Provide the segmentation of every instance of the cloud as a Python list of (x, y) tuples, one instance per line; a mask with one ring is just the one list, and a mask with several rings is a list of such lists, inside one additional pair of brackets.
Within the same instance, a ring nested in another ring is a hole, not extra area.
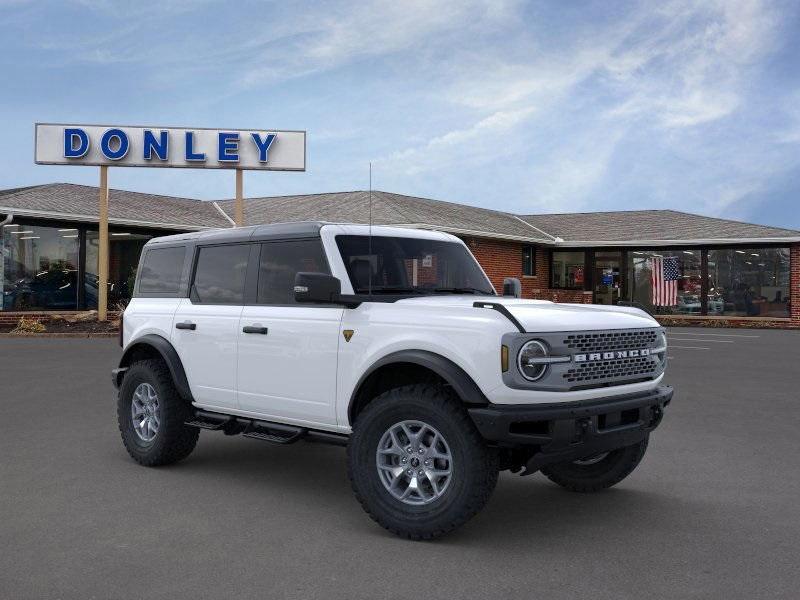
[[(545, 46), (537, 36), (543, 33), (535, 27), (525, 32), (511, 31), (505, 42), (479, 55), (455, 52), (447, 63), (451, 75), (444, 98), (452, 107), (462, 106), (473, 121), (441, 132), (409, 149), (389, 155), (382, 162), (399, 173), (411, 174), (478, 165), (495, 169), (513, 153), (519, 154), (519, 179), (508, 185), (511, 209), (574, 210), (595, 207), (604, 190), (617, 187), (608, 169), (621, 168), (616, 157), (630, 153), (627, 142), (639, 149), (633, 161), (651, 161), (646, 131), (658, 141), (652, 147), (675, 156), (674, 163), (696, 160), (721, 161), (717, 166), (697, 163), (696, 169), (710, 171), (727, 182), (719, 186), (698, 175), (715, 199), (701, 204), (716, 215), (759, 190), (758, 179), (776, 168), (757, 156), (749, 156), (749, 164), (731, 153), (737, 142), (713, 129), (706, 136), (697, 133), (751, 109), (752, 81), (767, 56), (778, 48), (780, 12), (774, 5), (757, 0), (736, 2), (669, 2), (654, 10), (651, 4), (642, 4), (621, 19), (583, 26), (555, 43)], [(660, 195), (656, 189), (636, 200), (643, 203)], [(640, 170), (647, 173), (659, 167), (647, 165)], [(647, 180), (635, 182), (641, 188), (652, 184)], [(761, 145), (761, 134), (749, 142)], [(515, 52), (525, 58), (508, 60)], [(795, 139), (789, 132), (782, 139)], [(618, 179), (628, 180), (627, 172)]]
[(480, 0), (440, 0), (434, 3), (423, 0), (410, 0), (403, 2), (379, 1), (341, 4), (308, 13), (295, 22), (295, 29), (288, 44), (282, 49), (271, 43), (268, 47), (269, 65), (256, 64), (242, 74), (240, 81), (244, 86), (249, 87), (331, 70), (361, 59), (409, 52), (415, 54), (423, 44), (428, 48), (436, 44), (436, 38), (442, 36), (442, 42), (453, 41), (451, 34), (456, 34), (456, 44), (463, 36), (464, 32), (476, 28), (478, 22), (484, 27), (509, 22), (516, 2)]
[(533, 107), (509, 111), (499, 111), (481, 120), (468, 128), (450, 131), (440, 136), (432, 138), (420, 146), (412, 147), (395, 153), (376, 162), (391, 169), (399, 170), (409, 175), (438, 170), (456, 163), (463, 167), (482, 162), (488, 154), (496, 159), (506, 142), (502, 137), (528, 119), (534, 112)]
[[(154, 122), (162, 116), (199, 124), (258, 122), (309, 130), (309, 172), (302, 177), (270, 175), (268, 194), (362, 188), (367, 161), (376, 161), (376, 177), (396, 191), (477, 203), (520, 212), (662, 207), (745, 215), (751, 206), (769, 204), (773, 180), (794, 181), (788, 174), (800, 172), (800, 90), (796, 60), (799, 6), (786, 0), (690, 0), (596, 2), (444, 0), (440, 2), (324, 1), (303, 3), (243, 2), (234, 10), (214, 2), (181, 0), (124, 4), (103, 0), (85, 0), (81, 3), (25, 4), (5, 10), (0, 39), (8, 92), (2, 101), (7, 118), (36, 120), (27, 103), (42, 111), (57, 86), (77, 83), (85, 95), (72, 107), (67, 101), (52, 110), (98, 112), (133, 111), (133, 118)], [(109, 88), (119, 91), (120, 103), (92, 105), (92, 97), (103, 98)], [(227, 182), (213, 188), (198, 187), (210, 196), (229, 195)], [(154, 91), (170, 102), (153, 105)], [(187, 173), (184, 185), (197, 186)]]

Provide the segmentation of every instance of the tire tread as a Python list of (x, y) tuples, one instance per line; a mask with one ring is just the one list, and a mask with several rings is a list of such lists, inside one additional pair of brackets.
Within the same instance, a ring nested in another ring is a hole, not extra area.
[(147, 359), (133, 363), (124, 377), (129, 377), (140, 369), (149, 373), (158, 382), (159, 402), (161, 406), (161, 429), (158, 436), (164, 436), (145, 453), (132, 438), (136, 434), (126, 430), (126, 418), (125, 411), (130, 411), (130, 405), (123, 397), (125, 378), (120, 387), (118, 403), (118, 425), (124, 445), (129, 455), (140, 465), (152, 467), (173, 464), (189, 456), (196, 446), (199, 436), (199, 429), (184, 424), (191, 416), (190, 406), (178, 393), (166, 364), (161, 359)]
[(365, 511), (375, 522), (396, 535), (411, 540), (431, 540), (441, 536), (461, 526), (474, 516), (486, 505), (497, 483), (499, 473), (497, 455), (488, 448), (464, 409), (462, 403), (452, 392), (440, 385), (432, 384), (414, 384), (388, 390), (371, 401), (358, 416), (359, 420), (368, 420), (371, 415), (389, 404), (400, 404), (409, 396), (420, 398), (444, 413), (468, 437), (468, 443), (482, 451), (470, 453), (472, 459), (467, 468), (478, 474), (477, 479), (480, 483), (467, 496), (456, 512), (445, 522), (432, 529), (423, 532), (412, 528), (399, 528), (373, 508), (360, 492), (356, 483), (353, 465), (355, 461), (353, 440), (358, 443), (359, 428), (354, 426), (354, 433), (347, 448), (348, 458), (348, 476), (357, 499)]

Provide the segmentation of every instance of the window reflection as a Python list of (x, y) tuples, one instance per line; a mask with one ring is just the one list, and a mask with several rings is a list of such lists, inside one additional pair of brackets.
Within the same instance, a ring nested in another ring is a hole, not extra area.
[(790, 257), (789, 248), (765, 248), (757, 249), (735, 248), (709, 250), (708, 259), (709, 294), (709, 314), (752, 317), (769, 317), (788, 318), (790, 314), (789, 301)]
[[(113, 307), (119, 302), (129, 300), (132, 294), (136, 275), (136, 271), (144, 244), (154, 236), (122, 230), (111, 230), (109, 237), (109, 252), (108, 301), (109, 307)], [(98, 291), (99, 233), (95, 230), (87, 230), (86, 238), (85, 281), (84, 285), (86, 307), (92, 309), (97, 309)]]
[(552, 282), (552, 288), (563, 289), (584, 289), (585, 277), (585, 252), (581, 251), (556, 251), (552, 253), (552, 272), (551, 276)]
[(701, 298), (702, 290), (701, 250), (639, 250), (630, 252), (629, 271), (629, 294), (631, 302), (640, 306), (652, 314), (671, 314), (700, 315), (702, 306)]
[(73, 310), (77, 309), (78, 293), (77, 286), (78, 276), (77, 269), (79, 244), (77, 230), (72, 229), (11, 224), (2, 227), (2, 260), (0, 264), (0, 288), (3, 310)]

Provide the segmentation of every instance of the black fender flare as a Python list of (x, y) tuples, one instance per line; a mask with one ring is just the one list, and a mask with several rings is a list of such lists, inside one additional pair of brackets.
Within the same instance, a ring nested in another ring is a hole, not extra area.
[(388, 365), (395, 364), (409, 363), (424, 367), (437, 374), (447, 383), (465, 404), (484, 406), (488, 404), (488, 400), (469, 374), (451, 360), (433, 352), (421, 350), (402, 350), (387, 355), (379, 359), (366, 370), (359, 379), (351, 395), (348, 407), (348, 419), (350, 423), (354, 423), (353, 412), (360, 392), (364, 384), (375, 371)]
[(156, 334), (149, 334), (139, 338), (125, 350), (119, 364), (119, 369), (115, 370), (117, 379), (116, 384), (121, 383), (121, 376), (130, 365), (132, 358), (136, 355), (136, 350), (146, 346), (155, 349), (168, 367), (173, 381), (180, 396), (189, 402), (193, 402), (193, 399), (186, 374), (179, 355), (171, 343), (165, 338)]

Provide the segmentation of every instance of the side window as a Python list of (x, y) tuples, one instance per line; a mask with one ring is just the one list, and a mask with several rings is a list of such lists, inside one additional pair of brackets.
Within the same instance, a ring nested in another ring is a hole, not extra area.
[(201, 247), (198, 255), (191, 295), (192, 301), (207, 304), (243, 304), (244, 298), (245, 279), (250, 249), (248, 244)]
[(144, 257), (138, 287), (138, 295), (156, 294), (160, 295), (177, 294), (179, 289), (181, 274), (184, 265), (185, 247), (148, 249)]
[(524, 246), (522, 250), (522, 271), (524, 276), (536, 276), (536, 255), (534, 246)]
[(294, 304), (294, 283), (297, 272), (313, 272), (330, 273), (320, 239), (263, 243), (261, 250), (257, 300), (258, 304)]

